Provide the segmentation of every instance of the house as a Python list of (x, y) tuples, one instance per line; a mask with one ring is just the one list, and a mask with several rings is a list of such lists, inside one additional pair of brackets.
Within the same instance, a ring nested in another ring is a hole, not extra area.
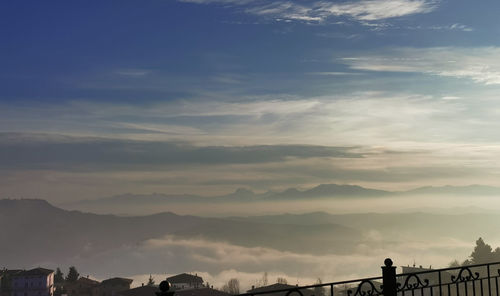
[(191, 289), (187, 289), (175, 291), (175, 292), (174, 296), (231, 296), (231, 294), (211, 288), (207, 287), (200, 287), (202, 288)]
[(194, 289), (203, 287), (203, 279), (196, 274), (196, 275), (186, 274), (188, 273), (184, 273), (170, 277), (166, 279), (172, 286), (174, 288), (177, 290), (190, 289)]
[[(294, 285), (292, 285), (279, 283), (275, 283), (270, 285), (256, 288), (252, 287), (252, 289), (247, 291), (247, 293), (253, 293), (268, 292), (279, 290), (290, 289), (294, 289), (298, 287)], [(313, 289), (300, 289), (301, 293), (305, 296), (312, 296), (315, 294)], [(287, 294), (287, 290), (283, 292), (275, 293), (265, 293), (259, 295), (261, 295), (284, 296)], [(296, 294), (291, 294), (294, 295)]]
[(93, 296), (93, 291), (95, 287), (97, 287), (100, 283), (99, 281), (93, 280), (87, 277), (80, 277), (77, 281), (71, 282), (65, 282), (62, 287), (62, 289), (65, 293), (66, 295), (71, 296)]
[(47, 269), (41, 267), (16, 273), (11, 276), (11, 296), (54, 296), (54, 271)]
[(19, 273), (23, 272), (23, 270), (12, 270), (2, 269), (4, 270), (0, 270), (0, 296), (11, 296), (12, 290), (12, 276), (13, 276)]
[(118, 292), (117, 296), (153, 296), (157, 295), (155, 293), (160, 291), (158, 287), (156, 286), (140, 286), (142, 287), (138, 287), (131, 289), (119, 292)]
[[(429, 268), (425, 268), (421, 266), (417, 267), (413, 266), (402, 266), (402, 273), (403, 275), (407, 274), (420, 273), (422, 274), (418, 274), (418, 279), (425, 285), (425, 280), (429, 280), (429, 285), (435, 285), (439, 284), (439, 273), (435, 271), (430, 267)], [(407, 279), (409, 283), (416, 283), (416, 279), (414, 276), (409, 278), (411, 276), (398, 276), (398, 281), (401, 285), (403, 287)], [(449, 271), (440, 271), (442, 282), (447, 282), (451, 279), (452, 273)]]
[[(402, 275), (397, 278), (397, 280), (400, 285), (400, 287), (406, 290), (414, 290), (410, 293), (415, 296), (432, 296), (435, 291), (431, 291), (431, 287), (438, 287), (441, 281), (441, 285), (450, 283), (453, 275), (456, 271), (451, 270), (447, 271), (436, 271), (430, 267), (429, 268), (425, 268), (421, 266), (417, 267), (413, 266), (402, 266)], [(412, 289), (407, 285), (417, 285), (418, 289)], [(435, 290), (438, 288), (432, 288)], [(459, 294), (461, 294), (465, 291), (463, 291)], [(418, 273), (415, 275), (411, 274)]]
[[(132, 279), (123, 278), (115, 277), (116, 278), (111, 278), (103, 281), (99, 284), (93, 287), (92, 288), (92, 296), (117, 296), (119, 293), (130, 289), (130, 286), (133, 281)], [(67, 295), (70, 296), (72, 295)]]
[[(204, 286), (200, 288), (190, 289), (176, 290), (174, 296), (232, 296), (232, 295), (215, 289)], [(156, 286), (143, 286), (139, 287), (120, 292), (116, 296), (155, 296), (155, 292), (159, 292), (159, 288)]]

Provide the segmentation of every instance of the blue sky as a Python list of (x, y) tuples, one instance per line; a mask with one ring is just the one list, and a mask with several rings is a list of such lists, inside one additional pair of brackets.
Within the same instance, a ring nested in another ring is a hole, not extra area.
[[(78, 2), (54, 1), (49, 4), (34, 1), (6, 2), (2, 4), (2, 101), (38, 101), (64, 102), (70, 100), (125, 101), (140, 104), (154, 100), (176, 100), (198, 96), (197, 90), (206, 92), (230, 90), (238, 95), (286, 94), (330, 94), (348, 84), (348, 89), (359, 89), (357, 82), (361, 77), (320, 77), (311, 73), (362, 72), (364, 80), (389, 76), (394, 73), (369, 73), (353, 70), (351, 64), (342, 58), (356, 56), (397, 47), (469, 47), (496, 46), (499, 27), (494, 14), (499, 4), (492, 1), (475, 4), (468, 1), (368, 1), (363, 2), (281, 1), (165, 1), (115, 1)], [(336, 8), (339, 12), (324, 12)], [(408, 77), (420, 80), (425, 79), (421, 77)]]
[[(308, 1), (220, 0), (182, 0), (102, 1), (3, 1), (0, 6), (0, 144), (5, 162), (1, 168), (3, 195), (24, 197), (37, 196), (65, 199), (68, 191), (85, 198), (128, 192), (221, 193), (243, 186), (254, 190), (281, 189), (291, 186), (308, 187), (321, 183), (347, 183), (387, 189), (398, 189), (426, 185), (463, 184), (479, 183), (498, 186), (500, 138), (498, 131), (500, 64), (498, 1), (390, 0)], [(209, 161), (210, 153), (195, 154), (206, 149), (235, 149), (242, 149), (232, 161)], [(281, 158), (267, 157), (257, 161), (255, 151), (264, 144), (273, 154), (282, 151)], [(185, 165), (164, 160), (171, 150), (184, 152)], [(317, 152), (326, 147), (335, 151), (347, 148), (355, 158)], [(106, 147), (120, 147), (121, 166), (116, 167), (117, 158), (102, 152)], [(157, 156), (160, 161), (155, 164), (141, 158), (144, 153)], [(68, 143), (86, 144), (77, 156)], [(32, 153), (41, 153), (34, 163), (26, 161)], [(304, 147), (304, 154), (297, 156), (293, 147)], [(46, 180), (67, 184), (57, 189)], [(83, 159), (91, 163), (81, 169)], [(90, 183), (94, 190), (84, 191)]]

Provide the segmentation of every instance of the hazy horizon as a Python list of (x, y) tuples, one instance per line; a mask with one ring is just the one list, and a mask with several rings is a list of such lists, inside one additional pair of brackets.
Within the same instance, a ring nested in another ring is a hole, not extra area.
[[(88, 242), (74, 250), (64, 246), (54, 249), (64, 251), (48, 257), (34, 248), (21, 266), (17, 265), (18, 259), (3, 257), (4, 268), (26, 268), (40, 266), (52, 268), (60, 267), (65, 271), (71, 265), (76, 266), (82, 275), (101, 280), (116, 276), (129, 277), (135, 280), (134, 286), (139, 286), (152, 274), (158, 280), (183, 272), (198, 274), (218, 289), (231, 278), (239, 278), (243, 290), (248, 289), (262, 278), (263, 273), (267, 271), (270, 285), (278, 277), (283, 277), (293, 284), (314, 284), (319, 277), (324, 283), (378, 275), (383, 259), (390, 256), (398, 267), (412, 265), (436, 268), (446, 267), (454, 260), (462, 261), (468, 258), (478, 237), (482, 237), (494, 248), (500, 245), (498, 237), (498, 213), (478, 210), (455, 214), (417, 212), (379, 213), (333, 214), (313, 213), (260, 216), (250, 215), (241, 217), (221, 218), (198, 218), (194, 216), (173, 216), (182, 224), (175, 224), (173, 231), (168, 230), (174, 226), (168, 223), (163, 225), (145, 224), (145, 228), (128, 229), (134, 225), (133, 220), (126, 222), (122, 219), (136, 219), (132, 217), (122, 217), (121, 223), (113, 222), (113, 216), (106, 215), (97, 217), (76, 212), (46, 212), (46, 206), (29, 210), (30, 200), (17, 200), (17, 207), (5, 207), (13, 216), (19, 210), (35, 221), (42, 219), (51, 224), (61, 221), (60, 213), (64, 214), (66, 226), (88, 234), (88, 238), (79, 236), (73, 238)], [(129, 237), (123, 243), (120, 229), (122, 222)], [(100, 230), (94, 229), (92, 224), (107, 221), (113, 226), (109, 230), (107, 224), (100, 224)], [(86, 227), (85, 219), (80, 222), (74, 223), (88, 215), (90, 220), (96, 221)], [(107, 246), (105, 236), (112, 240), (119, 239), (117, 244)], [(0, 218), (5, 215), (4, 208), (6, 204), (0, 200)], [(140, 233), (146, 230), (155, 233), (144, 239)], [(71, 246), (72, 236), (65, 236), (64, 245)], [(192, 219), (203, 219), (193, 225)], [(192, 226), (184, 228), (182, 222)], [(158, 215), (148, 216), (155, 220)], [(442, 227), (433, 227), (438, 222)], [(106, 235), (100, 239), (98, 233)], [(271, 232), (259, 234), (263, 230)], [(29, 233), (29, 229), (20, 228)], [(351, 233), (350, 239), (345, 233)]]

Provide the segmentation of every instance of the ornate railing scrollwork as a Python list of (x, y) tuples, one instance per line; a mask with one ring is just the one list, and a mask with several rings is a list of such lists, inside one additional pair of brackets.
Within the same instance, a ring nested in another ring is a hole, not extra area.
[(469, 267), (462, 267), (459, 272), (457, 276), (453, 275), (451, 277), (451, 282), (454, 283), (472, 281), (477, 280), (480, 276), (478, 272), (472, 272)]
[(402, 286), (401, 283), (397, 283), (397, 291), (410, 290), (412, 290), (420, 288), (424, 288), (429, 286), (429, 281), (430, 280), (426, 279), (421, 280), (417, 274), (409, 274), (406, 278), (404, 283)]
[(357, 287), (356, 291), (354, 292), (350, 288), (347, 292), (348, 296), (374, 296), (381, 295), (382, 293), (382, 287), (380, 287), (380, 290), (376, 288), (372, 281), (366, 280), (364, 280), (360, 282), (360, 283)]

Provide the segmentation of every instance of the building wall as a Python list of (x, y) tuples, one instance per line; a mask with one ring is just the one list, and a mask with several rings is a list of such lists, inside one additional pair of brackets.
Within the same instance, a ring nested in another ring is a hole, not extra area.
[(172, 283), (172, 285), (175, 289), (179, 290), (188, 289), (193, 289), (202, 287), (204, 285), (201, 283)]
[(12, 278), (12, 292), (11, 296), (54, 296), (54, 282), (53, 284), (54, 276), (54, 272), (46, 276), (41, 275), (35, 276), (16, 276)]
[(70, 283), (63, 285), (65, 293), (69, 296), (92, 296), (92, 292), (93, 288), (96, 285), (90, 285), (82, 283), (78, 281), (74, 283)]

